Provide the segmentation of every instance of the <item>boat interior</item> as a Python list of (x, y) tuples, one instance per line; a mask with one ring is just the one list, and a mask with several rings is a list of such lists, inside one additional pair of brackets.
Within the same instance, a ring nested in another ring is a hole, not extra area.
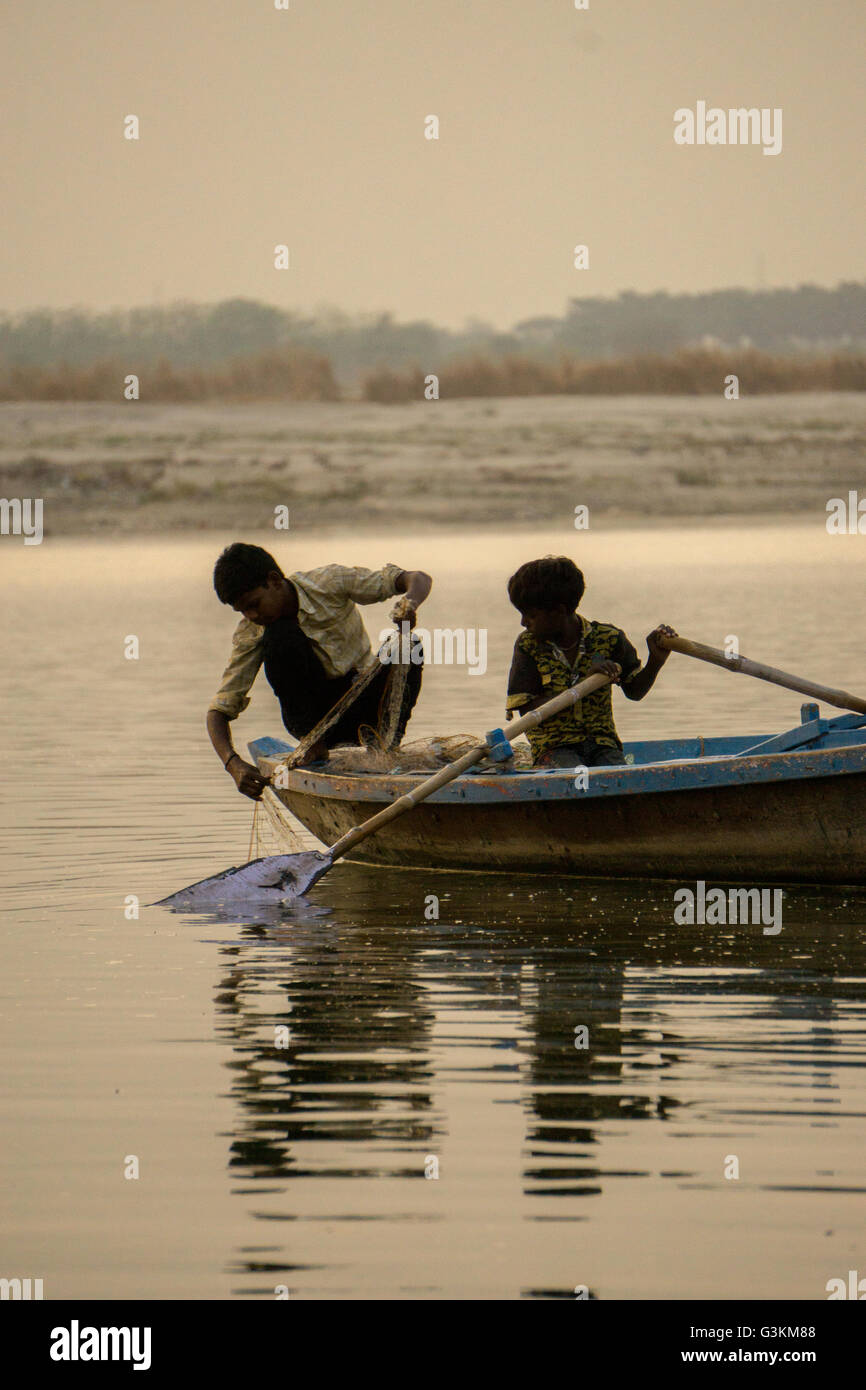
[[(702, 760), (741, 758), (802, 751), (823, 751), (866, 744), (866, 715), (846, 714), (831, 718), (822, 718), (817, 704), (803, 704), (800, 723), (782, 733), (773, 735), (735, 735), (708, 737), (696, 736), (683, 738), (636, 741), (624, 744), (626, 763), (631, 766), (645, 766), (672, 763), (692, 763)], [(294, 745), (279, 739), (264, 737), (249, 743), (253, 758), (277, 758), (291, 751)], [(501, 763), (497, 766), (497, 775), (525, 776), (562, 775), (563, 769), (517, 768)], [(381, 770), (371, 771), (369, 776), (382, 776)], [(352, 775), (366, 775), (357, 769)], [(489, 773), (489, 763), (482, 767)]]

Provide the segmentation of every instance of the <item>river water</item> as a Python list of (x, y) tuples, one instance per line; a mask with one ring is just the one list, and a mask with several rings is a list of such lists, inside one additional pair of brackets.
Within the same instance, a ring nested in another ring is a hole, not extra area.
[[(43, 1278), (45, 1298), (514, 1298), (590, 1296), (603, 1299), (826, 1298), (826, 1281), (866, 1267), (866, 975), (866, 892), (800, 888), (786, 899), (784, 931), (673, 926), (670, 885), (336, 867), (295, 910), (251, 911), (246, 918), (175, 914), (145, 904), (247, 857), (251, 814), (206, 743), (203, 715), (224, 663), (234, 620), (209, 590), (213, 560), (229, 534), (183, 539), (47, 540), (37, 548), (3, 537), (3, 944), (0, 1106), (0, 1277)], [(501, 722), (505, 672), (518, 625), (503, 583), (521, 560), (565, 549), (587, 570), (586, 614), (622, 625), (638, 645), (659, 620), (714, 646), (735, 634), (744, 653), (847, 689), (866, 689), (866, 652), (860, 639), (866, 544), (815, 526), (768, 526), (744, 525), (547, 533), (336, 536), (326, 543), (260, 536), (292, 570), (331, 561), (429, 568), (436, 581), (422, 623), (488, 629), (488, 671), (475, 677), (456, 665), (429, 668), (411, 734), (481, 732)], [(621, 736), (776, 732), (798, 722), (799, 697), (674, 656), (644, 703), (615, 699)], [(262, 676), (235, 738), (281, 733), (276, 703)], [(374, 636), (388, 619), (385, 605), (365, 612)], [(424, 917), (430, 894), (439, 898), (439, 920)], [(138, 637), (139, 659), (124, 658), (128, 637)]]

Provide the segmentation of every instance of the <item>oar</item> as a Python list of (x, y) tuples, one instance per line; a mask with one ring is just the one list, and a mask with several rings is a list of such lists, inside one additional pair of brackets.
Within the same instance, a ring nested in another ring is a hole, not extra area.
[(585, 696), (609, 683), (610, 676), (597, 672), (508, 725), (508, 731), (494, 730), (488, 739), (433, 775), (374, 815), (342, 836), (326, 852), (306, 852), (295, 856), (297, 863), (289, 869), (283, 881), (288, 896), (297, 896), (305, 892), (332, 867), (336, 860), (388, 823), (412, 809), (422, 801), (492, 753), (498, 761), (510, 755), (505, 749), (517, 736), (576, 703)]
[(866, 713), (866, 700), (845, 691), (826, 687), (742, 656), (729, 656), (724, 651), (707, 646), (679, 636), (674, 637), (662, 636), (658, 640), (660, 646), (736, 672), (742, 673), (814, 697), (838, 708)]

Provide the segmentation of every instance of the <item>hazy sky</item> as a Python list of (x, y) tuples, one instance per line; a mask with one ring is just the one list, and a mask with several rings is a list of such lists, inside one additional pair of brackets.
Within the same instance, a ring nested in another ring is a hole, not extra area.
[[(472, 316), (505, 325), (535, 314), (560, 313), (570, 295), (836, 282), (863, 278), (865, 0), (592, 0), (586, 12), (563, 0), (292, 0), (286, 13), (267, 0), (3, 0), (0, 144), (3, 172), (0, 310), (76, 304), (96, 308), (242, 295), (305, 311), (328, 303), (348, 311), (384, 310), (458, 326)], [(759, 146), (677, 146), (673, 111), (697, 104), (783, 109), (783, 151), (765, 156)], [(141, 119), (139, 142), (122, 137), (127, 114)], [(275, 270), (273, 247), (288, 244), (291, 268)], [(590, 269), (572, 266), (576, 243), (589, 246)], [(439, 141), (424, 139), (425, 116), (440, 120)]]

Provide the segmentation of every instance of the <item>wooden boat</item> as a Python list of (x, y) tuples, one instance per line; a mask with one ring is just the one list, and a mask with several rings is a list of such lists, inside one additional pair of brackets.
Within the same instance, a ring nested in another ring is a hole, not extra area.
[[(825, 720), (814, 703), (802, 706), (800, 725), (778, 736), (694, 738), (627, 743), (627, 766), (593, 769), (582, 780), (570, 769), (493, 770), (487, 765), (463, 775), (358, 845), (350, 857), (361, 862), (412, 867), (555, 873), (579, 876), (721, 881), (747, 884), (800, 882), (866, 884), (866, 715), (852, 714)], [(425, 779), (428, 772), (339, 774), (308, 767), (286, 773), (286, 787), (274, 788), (281, 802), (320, 840), (327, 845)], [(250, 744), (252, 759), (269, 776), (292, 744), (264, 737)]]

